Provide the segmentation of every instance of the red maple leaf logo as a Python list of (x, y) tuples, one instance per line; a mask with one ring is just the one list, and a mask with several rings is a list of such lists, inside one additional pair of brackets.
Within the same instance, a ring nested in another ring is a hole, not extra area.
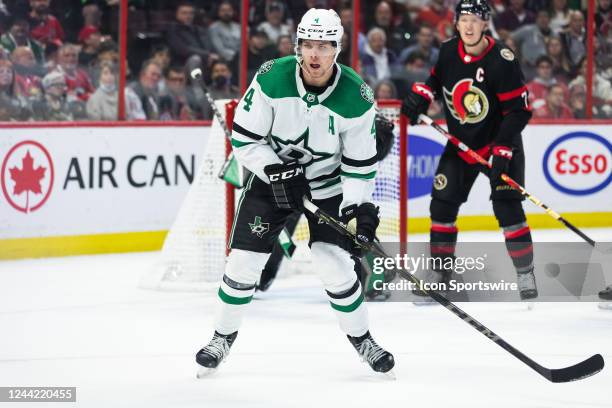
[(12, 180), (16, 182), (13, 191), (13, 195), (19, 195), (25, 192), (26, 194), (26, 212), (29, 212), (29, 193), (31, 192), (35, 194), (42, 194), (42, 190), (40, 182), (44, 177), (46, 169), (45, 167), (40, 166), (34, 169), (34, 161), (28, 150), (22, 160), (22, 170), (15, 167), (9, 169), (10, 175)]

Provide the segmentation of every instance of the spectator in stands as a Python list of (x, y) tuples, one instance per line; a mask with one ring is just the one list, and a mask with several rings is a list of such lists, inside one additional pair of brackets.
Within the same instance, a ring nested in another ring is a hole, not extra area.
[(115, 121), (118, 117), (118, 100), (117, 81), (113, 65), (108, 62), (103, 62), (99, 68), (98, 87), (87, 102), (86, 109), (88, 118), (92, 120), (107, 121)]
[(410, 44), (411, 35), (401, 26), (395, 26), (392, 5), (387, 1), (383, 0), (376, 5), (374, 12), (374, 22), (373, 27), (377, 27), (384, 30), (387, 38), (386, 47), (391, 50), (397, 55), (406, 47)]
[[(353, 22), (353, 9), (349, 6), (343, 6), (339, 11), (339, 15), (341, 22), (342, 27), (343, 25), (344, 32), (348, 37), (350, 42)], [(358, 32), (358, 52), (362, 54), (364, 46), (367, 42), (365, 35), (361, 32)]]
[(420, 53), (424, 56), (427, 69), (429, 69), (433, 67), (438, 59), (439, 49), (434, 46), (434, 34), (432, 28), (426, 25), (422, 25), (419, 29), (417, 36), (417, 43), (409, 47), (402, 51), (399, 57), (399, 62), (403, 64), (406, 62), (409, 56), (416, 52)]
[[(172, 66), (167, 70), (166, 79), (167, 84), (165, 97), (161, 99), (160, 106), (161, 111), (160, 120), (191, 120), (196, 118), (189, 105), (186, 90), (186, 75), (183, 67)], [(216, 60), (213, 65), (219, 63)]]
[(398, 98), (403, 100), (403, 98), (407, 95), (409, 90), (411, 89), (414, 82), (425, 82), (429, 76), (430, 72), (427, 68), (425, 55), (417, 51), (411, 54), (407, 59), (403, 67), (401, 66), (397, 66), (393, 74), (392, 79), (398, 91)]
[(44, 49), (39, 43), (30, 37), (30, 26), (27, 17), (14, 16), (10, 21), (8, 27), (9, 30), (0, 37), (0, 46), (7, 50), (10, 55), (16, 48), (21, 46), (30, 48), (32, 51), (37, 63), (43, 66), (44, 62)]
[(58, 64), (58, 55), (59, 47), (54, 44), (47, 44), (44, 49), (44, 57), (45, 61), (44, 65), (45, 73), (51, 72), (51, 71), (55, 70)]
[(78, 59), (79, 65), (85, 67), (89, 67), (96, 59), (100, 46), (102, 37), (98, 27), (91, 25), (86, 26), (80, 31), (78, 39), (81, 46)]
[[(158, 44), (153, 47), (150, 57), (150, 60), (156, 63), (160, 68), (162, 73), (167, 73), (169, 66), (170, 68), (171, 60), (170, 50), (167, 45), (163, 44)], [(166, 78), (162, 77), (158, 84), (158, 91), (161, 96), (167, 93), (167, 87)]]
[(20, 94), (30, 102), (43, 99), (42, 78), (46, 73), (43, 67), (37, 64), (32, 49), (28, 47), (20, 46), (13, 50), (10, 57), (15, 71), (15, 80)]
[(175, 16), (176, 21), (169, 25), (167, 36), (168, 43), (174, 55), (174, 62), (180, 65), (184, 65), (188, 58), (194, 55), (198, 55), (206, 66), (207, 66), (219, 57), (213, 51), (207, 29), (194, 25), (195, 9), (191, 3), (187, 2), (181, 2), (177, 7)]
[[(579, 119), (586, 119), (586, 86), (575, 86), (570, 89), (569, 106), (572, 111), (574, 118)], [(594, 110), (596, 109), (594, 106)]]
[(361, 56), (362, 68), (362, 75), (369, 83), (375, 83), (383, 79), (389, 79), (391, 76), (391, 72), (397, 60), (395, 53), (385, 47), (386, 39), (386, 33), (381, 29), (376, 27), (369, 30), (367, 37), (368, 41)]
[(558, 79), (564, 82), (568, 82), (571, 78), (572, 68), (571, 64), (567, 56), (564, 52), (560, 37), (551, 37), (549, 40), (546, 48), (548, 57), (553, 61), (553, 75)]
[(95, 90), (91, 82), (90, 76), (85, 70), (78, 67), (79, 49), (76, 45), (68, 44), (62, 45), (58, 51), (58, 65), (55, 69), (64, 75), (67, 88), (67, 95), (69, 99), (74, 98), (86, 102), (89, 97)]
[(257, 28), (257, 30), (265, 32), (268, 38), (269, 44), (276, 44), (280, 35), (292, 35), (292, 29), (290, 25), (283, 22), (284, 20), (284, 13), (285, 9), (283, 4), (279, 2), (273, 1), (266, 5), (266, 21), (262, 22)]
[[(229, 66), (226, 62), (220, 60), (214, 63), (211, 69), (211, 84), (209, 87), (209, 93), (214, 100), (223, 99), (232, 99), (240, 97), (239, 89), (232, 85), (231, 81), (232, 73)], [(212, 119), (213, 115), (212, 109), (206, 99), (201, 102), (203, 118), (206, 120)]]
[(552, 119), (573, 119), (573, 114), (570, 108), (565, 102), (563, 88), (558, 83), (550, 87), (546, 99), (546, 103), (533, 111), (533, 118)]
[(577, 10), (572, 10), (570, 13), (568, 28), (559, 35), (562, 43), (564, 52), (568, 58), (574, 69), (577, 68), (580, 61), (586, 54), (586, 48), (585, 43), (586, 39), (585, 24), (584, 17), (581, 11)]
[(536, 64), (536, 75), (534, 79), (526, 84), (529, 94), (529, 98), (532, 109), (537, 109), (546, 103), (546, 98), (549, 90), (552, 85), (560, 85), (564, 91), (564, 99), (568, 101), (569, 95), (569, 91), (567, 85), (562, 82), (559, 82), (553, 75), (553, 63), (549, 56), (543, 55), (538, 58)]
[(499, 15), (495, 21), (495, 28), (500, 38), (504, 39), (509, 36), (511, 32), (522, 26), (535, 23), (535, 16), (532, 11), (525, 9), (525, 0), (509, 0), (509, 7), (504, 12)]
[(240, 49), (240, 40), (241, 32), (240, 25), (234, 21), (234, 7), (230, 1), (224, 0), (218, 6), (218, 20), (211, 24), (209, 28), (209, 33), (213, 48), (224, 60), (231, 61)]
[(550, 38), (553, 34), (549, 24), (550, 23), (549, 12), (546, 10), (541, 10), (537, 12), (535, 24), (530, 24), (522, 26), (511, 34), (511, 38), (515, 41), (520, 51), (521, 61), (523, 73), (528, 81), (534, 77), (536, 61), (539, 57), (546, 54), (546, 45)]
[(550, 6), (550, 15), (551, 19), (550, 24), (551, 28), (556, 35), (558, 35), (566, 28), (569, 23), (569, 8), (566, 0), (552, 0)]
[(30, 0), (29, 2), (31, 10), (29, 17), (30, 17), (31, 37), (38, 41), (44, 45), (53, 44), (60, 46), (64, 39), (64, 31), (60, 23), (57, 18), (49, 13), (50, 0)]
[(351, 57), (351, 39), (348, 33), (344, 32), (341, 41), (341, 50), (338, 56), (337, 62), (348, 66), (352, 66)]
[(148, 60), (143, 63), (140, 73), (138, 81), (131, 84), (130, 87), (139, 100), (147, 120), (158, 120), (160, 113), (160, 96), (158, 92), (158, 84), (162, 76), (161, 68), (155, 62)]
[(290, 35), (284, 35), (280, 36), (277, 45), (277, 53), (276, 58), (279, 58), (295, 54), (294, 49), (294, 44)]
[[(592, 76), (593, 80), (592, 84), (593, 106), (593, 113), (598, 117), (612, 117), (612, 89), (612, 84), (597, 72), (593, 71)], [(581, 59), (578, 66), (579, 68), (579, 75), (568, 84), (570, 90), (579, 86), (586, 88), (587, 60), (586, 56)]]
[(598, 34), (602, 36), (608, 36), (612, 28), (612, 0), (597, 0), (598, 7), (595, 15), (596, 29)]
[(15, 78), (15, 72), (12, 63), (7, 60), (0, 60), (0, 121), (25, 121), (31, 119), (31, 112), (26, 101), (19, 93)]
[(429, 0), (428, 5), (422, 8), (416, 18), (417, 25), (428, 25), (434, 29), (434, 32), (438, 33), (438, 27), (447, 24), (453, 24), (454, 20), (454, 15), (453, 8), (449, 8), (444, 4), (444, 0)]
[[(265, 32), (256, 30), (252, 30), (249, 34), (249, 38), (247, 58), (247, 83), (250, 83), (256, 72), (262, 64), (272, 58), (268, 45), (268, 38)], [(240, 63), (239, 55), (236, 55), (231, 63), (232, 71), (235, 72), (239, 72), (239, 61)]]
[(84, 103), (78, 100), (67, 101), (67, 87), (64, 75), (59, 72), (55, 71), (46, 75), (42, 80), (45, 93), (43, 100), (34, 102), (32, 106), (33, 113), (36, 120), (49, 121), (70, 121), (84, 119), (86, 118), (86, 111)]
[[(84, 23), (83, 28), (91, 26), (95, 27), (99, 30), (101, 29), (101, 25), (102, 13), (98, 4), (94, 2), (91, 2), (84, 5), (81, 11), (83, 18)], [(79, 38), (81, 34), (79, 31)]]
[(388, 99), (397, 99), (397, 90), (395, 86), (392, 81), (388, 80), (383, 80), (378, 82), (374, 90), (375, 100)]
[[(96, 60), (94, 64), (94, 72), (99, 72), (95, 68), (100, 66), (104, 62), (108, 62), (112, 64), (114, 68), (114, 72), (118, 72), (119, 66), (119, 56), (118, 47), (116, 43), (111, 40), (101, 42), (98, 52)], [(99, 77), (99, 73), (93, 76), (95, 77)]]

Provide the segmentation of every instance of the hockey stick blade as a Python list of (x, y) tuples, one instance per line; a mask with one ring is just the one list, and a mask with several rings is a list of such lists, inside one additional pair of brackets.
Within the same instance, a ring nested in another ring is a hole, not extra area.
[(538, 372), (550, 381), (554, 383), (562, 383), (580, 380), (594, 375), (601, 371), (604, 367), (604, 359), (600, 354), (596, 354), (579, 363), (572, 366), (559, 369), (547, 369), (541, 366), (541, 370), (537, 370)]
[[(604, 366), (604, 361), (601, 355), (597, 354), (575, 365), (559, 369), (550, 369), (542, 366), (516, 348), (464, 311), (441, 294), (435, 291), (428, 291), (420, 288), (434, 300), (513, 356), (550, 381), (556, 383), (575, 381), (592, 376), (602, 370)], [(339, 233), (352, 239), (364, 249), (370, 251), (376, 255), (385, 258), (389, 258), (382, 247), (376, 242), (366, 243), (355, 241), (355, 234), (344, 224), (322, 210), (304, 196), (303, 204), (305, 209), (324, 222)], [(401, 276), (419, 285), (420, 281), (410, 273)]]

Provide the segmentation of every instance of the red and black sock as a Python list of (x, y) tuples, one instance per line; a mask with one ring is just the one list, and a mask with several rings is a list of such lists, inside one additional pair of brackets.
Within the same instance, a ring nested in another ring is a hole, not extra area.
[(529, 226), (524, 222), (523, 222), (509, 226), (503, 227), (503, 231), (505, 238), (507, 250), (518, 273), (523, 273), (533, 271), (533, 246)]

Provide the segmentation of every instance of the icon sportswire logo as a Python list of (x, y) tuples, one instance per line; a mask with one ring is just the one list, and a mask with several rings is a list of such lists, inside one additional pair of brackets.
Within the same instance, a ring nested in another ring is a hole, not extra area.
[(28, 140), (20, 142), (11, 148), (3, 158), (0, 179), (3, 194), (8, 203), (16, 210), (27, 214), (37, 210), (42, 207), (49, 197), (52, 191), (54, 176), (54, 168), (52, 159), (46, 148), (41, 144), (35, 141)]

